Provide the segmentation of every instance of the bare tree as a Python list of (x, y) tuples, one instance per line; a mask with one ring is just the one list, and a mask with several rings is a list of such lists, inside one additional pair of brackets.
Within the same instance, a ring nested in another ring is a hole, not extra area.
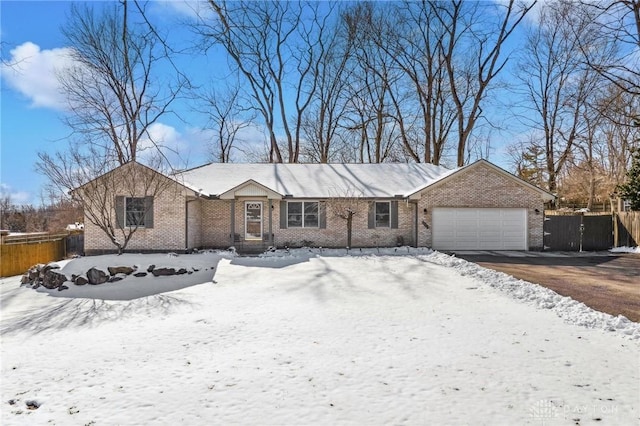
[(423, 0), (418, 2), (406, 1), (399, 4), (375, 6), (370, 3), (358, 4), (345, 14), (345, 19), (356, 35), (353, 50), (359, 78), (352, 81), (354, 88), (351, 98), (360, 101), (360, 105), (355, 107), (353, 117), (358, 119), (350, 128), (360, 129), (360, 145), (366, 148), (369, 141), (374, 148), (371, 162), (398, 155), (393, 153), (401, 146), (406, 160), (439, 164), (448, 149), (454, 151), (459, 167), (468, 160), (470, 141), (483, 113), (482, 107), (490, 92), (493, 81), (507, 64), (503, 47), (535, 2), (525, 5), (511, 1), (504, 4), (456, 1), (444, 2)]
[(340, 132), (347, 109), (348, 99), (348, 82), (353, 76), (353, 68), (348, 66), (349, 61), (353, 47), (353, 40), (354, 36), (340, 20), (318, 40), (320, 44), (319, 50), (325, 53), (319, 59), (317, 66), (313, 70), (313, 77), (316, 83), (316, 90), (311, 104), (303, 116), (302, 128), (307, 145), (303, 147), (306, 158), (314, 162), (326, 163), (335, 158), (344, 147), (344, 137)]
[[(640, 61), (637, 54), (640, 44), (640, 0), (609, 0), (595, 2), (583, 1), (584, 7), (591, 9), (601, 27), (600, 33), (601, 37), (605, 38), (613, 45), (617, 47), (615, 60), (600, 61), (585, 55), (587, 64), (609, 81), (625, 92), (636, 96), (640, 95)], [(588, 52), (589, 46), (581, 43), (580, 48)]]
[[(139, 226), (135, 225), (118, 227), (117, 219), (125, 210), (116, 205), (119, 194), (128, 194), (139, 199), (146, 197), (157, 197), (166, 185), (157, 183), (159, 174), (132, 172), (139, 169), (149, 170), (136, 162), (144, 151), (144, 161), (158, 170), (169, 170), (171, 166), (158, 142), (153, 140), (149, 132), (150, 126), (170, 111), (170, 106), (186, 83), (182, 73), (171, 79), (159, 79), (158, 69), (163, 61), (171, 62), (164, 44), (158, 42), (158, 34), (145, 19), (136, 23), (129, 11), (129, 1), (122, 0), (114, 4), (106, 4), (101, 8), (72, 5), (69, 20), (62, 30), (71, 47), (74, 66), (61, 72), (59, 78), (63, 92), (68, 100), (68, 112), (64, 119), (72, 133), (69, 144), (65, 151), (53, 153), (39, 152), (36, 169), (48, 178), (50, 187), (62, 194), (71, 192), (72, 198), (84, 208), (85, 217), (104, 232), (121, 253)], [(116, 179), (114, 174), (104, 174), (119, 165), (131, 171)], [(151, 204), (138, 207), (138, 213), (144, 216), (153, 214)]]
[(198, 111), (204, 114), (208, 117), (207, 128), (213, 131), (214, 137), (211, 143), (211, 155), (213, 160), (222, 163), (227, 163), (231, 161), (232, 150), (238, 147), (234, 146), (238, 139), (238, 134), (241, 130), (251, 126), (255, 115), (242, 106), (240, 95), (240, 87), (236, 81), (234, 85), (228, 85), (223, 89), (218, 89), (212, 88), (203, 94), (199, 94), (196, 96), (199, 102)]
[(435, 3), (434, 10), (435, 19), (445, 28), (446, 33), (440, 45), (440, 55), (442, 55), (447, 72), (451, 99), (455, 105), (457, 134), (457, 166), (463, 166), (466, 158), (467, 143), (483, 111), (482, 104), (486, 97), (491, 83), (505, 66), (507, 61), (503, 57), (502, 50), (505, 43), (536, 2), (521, 6), (514, 0), (509, 0), (501, 14), (495, 14), (501, 18), (491, 22), (482, 21), (481, 17), (487, 12), (481, 9), (486, 5), (477, 2), (473, 3), (455, 0), (450, 2)]
[[(418, 2), (408, 1), (402, 2), (395, 8), (394, 13), (386, 15), (389, 23), (379, 27), (375, 40), (380, 48), (384, 49), (401, 71), (411, 89), (406, 91), (413, 94), (413, 103), (403, 99), (399, 100), (397, 95), (391, 96), (404, 148), (411, 159), (417, 162), (440, 164), (446, 144), (452, 132), (452, 128), (455, 122), (456, 113), (449, 88), (448, 76), (441, 50), (446, 37), (446, 28), (436, 18), (436, 3), (424, 0)], [(410, 123), (416, 122), (414, 131), (412, 125), (407, 125), (407, 118)], [(413, 108), (406, 108), (408, 103)]]
[[(114, 163), (105, 164), (99, 152), (94, 151), (95, 155), (76, 149), (52, 156), (41, 153), (38, 168), (50, 177), (50, 184), (56, 192), (68, 191), (72, 201), (79, 204), (83, 209), (85, 219), (105, 233), (120, 254), (123, 253), (136, 231), (142, 227), (152, 228), (154, 210), (153, 205), (155, 199), (170, 189), (176, 187), (175, 182), (149, 167), (133, 161), (113, 169)], [(140, 204), (128, 209), (126, 205), (126, 197)], [(161, 164), (152, 164), (152, 167), (159, 168)], [(84, 167), (77, 167), (80, 163)]]
[(546, 161), (547, 189), (552, 192), (557, 192), (557, 178), (571, 154), (580, 134), (585, 133), (585, 114), (589, 114), (592, 97), (599, 80), (597, 74), (584, 65), (584, 59), (579, 48), (579, 39), (592, 47), (589, 53), (593, 57), (601, 57), (607, 50), (607, 46), (599, 41), (598, 32), (592, 15), (578, 4), (563, 0), (559, 0), (542, 6), (540, 21), (530, 29), (520, 64), (520, 77), (533, 114), (529, 114), (528, 122), (541, 132), (544, 142)]
[[(101, 11), (91, 6), (72, 5), (68, 22), (63, 28), (63, 33), (72, 48), (73, 67), (60, 71), (59, 78), (63, 93), (67, 96), (69, 112), (63, 119), (74, 135), (89, 143), (101, 146), (102, 150), (117, 159), (119, 165), (135, 160), (143, 149), (153, 149), (157, 155), (161, 153), (156, 141), (152, 140), (148, 132), (150, 126), (169, 111), (170, 106), (187, 82), (182, 75), (171, 81), (159, 79), (157, 71), (162, 61), (169, 59), (154, 30), (144, 23), (132, 22), (127, 0), (121, 0), (113, 5), (105, 5)], [(149, 140), (151, 146), (141, 146), (141, 140)]]
[[(320, 8), (319, 3), (301, 3), (272, 1), (258, 2), (247, 1), (221, 2), (210, 0), (209, 5), (215, 19), (202, 15), (195, 29), (203, 38), (205, 47), (222, 46), (248, 85), (248, 91), (253, 101), (252, 105), (262, 117), (269, 134), (270, 146), (270, 162), (282, 162), (286, 159), (281, 152), (276, 132), (280, 129), (286, 134), (287, 162), (298, 162), (300, 153), (302, 126), (305, 112), (310, 104), (316, 89), (316, 73), (323, 46), (320, 42), (332, 8)], [(289, 99), (295, 100), (289, 104)]]
[(391, 56), (375, 42), (380, 28), (386, 25), (384, 10), (379, 9), (371, 3), (359, 3), (342, 15), (348, 32), (354, 38), (350, 65), (353, 70), (348, 85), (348, 113), (345, 118), (345, 128), (355, 136), (359, 162), (378, 163), (385, 161), (392, 151), (398, 137), (395, 127), (398, 123), (394, 118), (393, 103), (392, 99), (396, 83), (401, 79), (401, 74), (393, 69)]
[(327, 204), (333, 215), (345, 221), (347, 236), (347, 249), (352, 248), (352, 239), (353, 217), (364, 212), (368, 203), (362, 198), (362, 194), (357, 192), (352, 188), (335, 188), (329, 192), (333, 192), (331, 199)]

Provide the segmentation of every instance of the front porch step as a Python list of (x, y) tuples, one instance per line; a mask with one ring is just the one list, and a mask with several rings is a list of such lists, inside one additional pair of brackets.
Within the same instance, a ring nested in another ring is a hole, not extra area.
[(269, 242), (259, 241), (236, 241), (234, 245), (237, 253), (242, 254), (257, 254), (265, 252), (270, 246)]

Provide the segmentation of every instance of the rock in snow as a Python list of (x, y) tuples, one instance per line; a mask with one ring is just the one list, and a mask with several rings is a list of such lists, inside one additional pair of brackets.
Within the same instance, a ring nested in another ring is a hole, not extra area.
[(108, 281), (109, 277), (105, 272), (96, 268), (92, 268), (87, 271), (87, 273), (88, 283), (92, 285), (97, 285), (102, 284)]
[(134, 269), (130, 267), (126, 266), (118, 266), (116, 267), (107, 267), (108, 271), (111, 276), (114, 276), (119, 273), (123, 274), (128, 275), (132, 274), (134, 271)]

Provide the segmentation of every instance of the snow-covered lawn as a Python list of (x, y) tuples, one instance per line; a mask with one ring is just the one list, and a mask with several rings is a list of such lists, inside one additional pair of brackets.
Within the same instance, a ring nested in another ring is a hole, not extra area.
[(640, 247), (628, 247), (624, 246), (622, 247), (617, 247), (610, 249), (610, 252), (617, 253), (635, 253), (640, 254)]
[[(201, 425), (208, 424), (295, 425), (480, 424), (583, 425), (588, 424), (637, 425), (640, 417), (640, 324), (602, 314), (545, 289), (447, 255), (406, 249), (362, 252), (296, 250), (263, 258), (244, 258), (212, 253), (168, 257), (164, 255), (130, 255), (76, 259), (63, 267), (68, 276), (92, 266), (122, 265), (193, 266), (200, 271), (178, 277), (129, 277), (117, 283), (72, 288), (61, 292), (19, 287), (19, 276), (0, 281), (2, 296), (2, 378), (1, 424), (6, 425)], [(34, 401), (40, 408), (27, 409), (27, 401)]]

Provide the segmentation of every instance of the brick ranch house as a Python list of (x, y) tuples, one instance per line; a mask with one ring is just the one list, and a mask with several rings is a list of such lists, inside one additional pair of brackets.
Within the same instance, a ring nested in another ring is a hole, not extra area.
[[(328, 247), (345, 247), (347, 243), (347, 222), (335, 213), (353, 208), (352, 247), (366, 247), (406, 245), (430, 247), (442, 250), (478, 249), (493, 250), (541, 250), (543, 246), (544, 203), (553, 200), (553, 195), (520, 179), (484, 159), (453, 170), (430, 164), (229, 164), (213, 163), (167, 176), (161, 175), (169, 184), (166, 189), (152, 197), (131, 182), (112, 190), (114, 217), (119, 228), (130, 226), (132, 220), (139, 220), (139, 227), (128, 244), (127, 251), (175, 251), (196, 248), (227, 248), (234, 245), (239, 251), (260, 251), (270, 246), (283, 247), (313, 246)], [(102, 231), (85, 218), (85, 252), (89, 255), (114, 251), (114, 246)], [(116, 175), (126, 168), (142, 168), (151, 173), (158, 173), (138, 163), (130, 163), (108, 172)]]

